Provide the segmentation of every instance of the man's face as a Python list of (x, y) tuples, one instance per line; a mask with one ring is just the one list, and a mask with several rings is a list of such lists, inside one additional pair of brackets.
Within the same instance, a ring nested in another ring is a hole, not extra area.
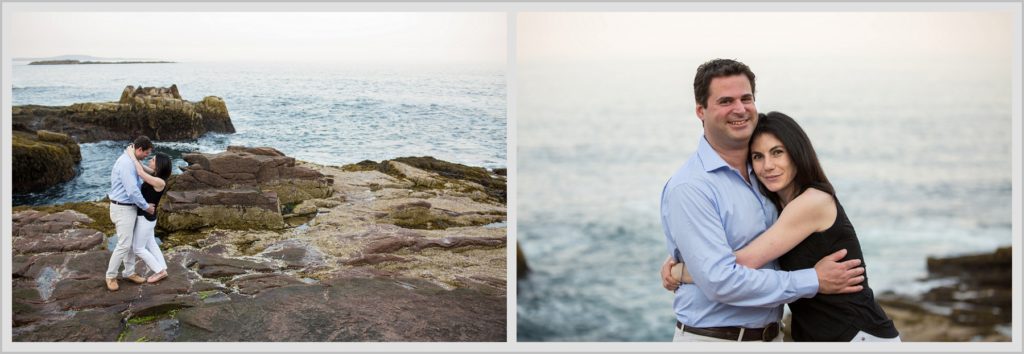
[(142, 160), (149, 156), (152, 151), (152, 148), (144, 150), (141, 148), (136, 148), (135, 151), (135, 155), (137, 160)]
[(703, 121), (705, 134), (713, 145), (735, 148), (746, 148), (757, 122), (757, 112), (753, 92), (748, 78), (744, 75), (725, 76), (712, 79), (709, 88), (709, 96), (706, 108), (698, 104), (696, 112), (699, 118)]

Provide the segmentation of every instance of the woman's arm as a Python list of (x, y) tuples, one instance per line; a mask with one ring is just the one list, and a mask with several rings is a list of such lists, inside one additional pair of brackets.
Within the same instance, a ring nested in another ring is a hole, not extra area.
[[(735, 252), (737, 264), (753, 269), (759, 268), (789, 251), (813, 233), (826, 230), (833, 225), (837, 216), (837, 209), (833, 197), (827, 193), (813, 188), (810, 188), (787, 205), (773, 226), (761, 234), (743, 248)], [(669, 265), (671, 280), (686, 284), (693, 284), (692, 279), (684, 263)]]
[(128, 154), (135, 165), (137, 174), (148, 184), (154, 187), (155, 191), (162, 191), (165, 185), (165, 181), (159, 178), (155, 177), (151, 175), (152, 171), (150, 171), (138, 161), (134, 153), (134, 149), (133, 145), (129, 145), (128, 150), (129, 148)]
[(826, 230), (834, 224), (837, 213), (835, 202), (831, 194), (812, 188), (808, 188), (787, 205), (783, 210), (775, 224), (746, 246), (735, 252), (736, 258), (736, 263), (752, 269), (757, 269), (788, 252), (813, 233)]

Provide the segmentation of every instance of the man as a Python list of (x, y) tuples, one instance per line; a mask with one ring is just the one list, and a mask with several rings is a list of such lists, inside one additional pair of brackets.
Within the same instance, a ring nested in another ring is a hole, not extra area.
[[(140, 284), (146, 282), (144, 278), (135, 273), (136, 256), (131, 250), (137, 214), (137, 207), (151, 214), (155, 213), (155, 205), (148, 204), (141, 194), (140, 187), (143, 181), (138, 175), (133, 161), (125, 152), (116, 160), (111, 173), (111, 187), (108, 197), (110, 201), (109, 211), (111, 220), (115, 226), (118, 239), (117, 244), (111, 256), (106, 273), (106, 286), (111, 291), (118, 291), (117, 272), (123, 262), (124, 268), (123, 277)], [(153, 145), (149, 138), (143, 135), (133, 141), (135, 157), (139, 160), (145, 159), (152, 151)]]
[(679, 287), (675, 292), (674, 307), (677, 319), (674, 341), (782, 341), (779, 330), (783, 304), (820, 293), (845, 293), (859, 291), (863, 270), (858, 259), (837, 263), (845, 254), (845, 250), (823, 258), (814, 268), (790, 272), (779, 271), (774, 261), (759, 269), (750, 269), (736, 264), (734, 251), (740, 249), (773, 224), (777, 218), (776, 207), (759, 192), (758, 182), (747, 163), (749, 140), (759, 117), (754, 103), (755, 75), (745, 64), (733, 60), (717, 59), (703, 64), (698, 68), (694, 83), (697, 116), (702, 121), (704, 133), (696, 152), (664, 185), (661, 202), (661, 219), (671, 258), (685, 261), (694, 284)]

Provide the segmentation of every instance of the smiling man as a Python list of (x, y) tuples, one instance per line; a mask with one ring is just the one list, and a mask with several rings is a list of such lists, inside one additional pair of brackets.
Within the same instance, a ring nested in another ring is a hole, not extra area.
[(844, 250), (824, 258), (815, 268), (788, 272), (778, 270), (777, 262), (773, 261), (758, 269), (750, 269), (737, 264), (733, 252), (749, 243), (776, 221), (778, 213), (775, 207), (760, 191), (757, 179), (751, 177), (751, 168), (748, 164), (749, 141), (759, 118), (755, 104), (755, 76), (748, 66), (735, 60), (715, 59), (701, 65), (697, 70), (694, 82), (696, 113), (705, 129), (697, 150), (682, 167), (678, 169), (664, 186), (661, 199), (661, 220), (671, 259), (685, 261), (694, 284), (665, 286), (675, 289), (674, 308), (677, 320), (674, 341), (782, 341), (780, 326), (783, 304), (820, 293), (845, 293), (853, 291), (849, 283), (859, 273), (848, 271), (859, 266), (859, 259), (837, 263), (845, 254)]

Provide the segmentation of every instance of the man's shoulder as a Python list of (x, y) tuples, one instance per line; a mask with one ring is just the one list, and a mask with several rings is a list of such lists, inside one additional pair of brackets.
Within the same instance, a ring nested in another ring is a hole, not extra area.
[(693, 155), (676, 170), (666, 183), (666, 189), (671, 189), (681, 185), (705, 185), (708, 177), (706, 172), (704, 170), (702, 162), (695, 152)]
[(114, 171), (119, 170), (126, 169), (130, 168), (132, 163), (130, 159), (126, 154), (122, 153), (116, 160), (112, 168)]

